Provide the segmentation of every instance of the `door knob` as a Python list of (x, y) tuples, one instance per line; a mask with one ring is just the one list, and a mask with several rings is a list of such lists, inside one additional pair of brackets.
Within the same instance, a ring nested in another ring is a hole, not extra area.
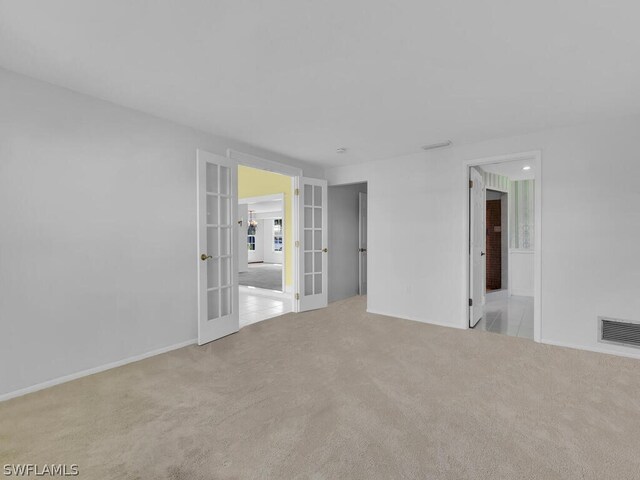
[(365, 248), (359, 248), (359, 252), (365, 252), (368, 250)]
[(328, 248), (323, 248), (322, 252), (323, 251), (325, 253), (329, 252), (328, 251)]
[(485, 256), (486, 255), (485, 252), (481, 252), (481, 256)]
[(205, 261), (210, 258), (214, 258), (212, 256), (208, 255), (207, 255), (203, 253), (200, 258), (201, 258), (202, 261)]

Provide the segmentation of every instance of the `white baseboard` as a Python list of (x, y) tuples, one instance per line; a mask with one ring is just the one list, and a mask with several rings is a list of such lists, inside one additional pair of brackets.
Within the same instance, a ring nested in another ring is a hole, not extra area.
[(74, 380), (83, 377), (118, 367), (154, 356), (197, 343), (197, 339), (192, 339), (186, 341), (127, 358), (96, 367), (60, 377), (17, 390), (0, 395), (0, 402), (4, 401), (30, 393)]
[(430, 324), (438, 326), (454, 328), (459, 329), (465, 329), (469, 327), (455, 324), (436, 321), (421, 319), (416, 317), (406, 316), (401, 316), (396, 314), (383, 312), (367, 308), (367, 313), (369, 313), (391, 317), (396, 318), (407, 320), (414, 321), (426, 324)]
[[(598, 346), (596, 347), (579, 345), (551, 340), (543, 339), (538, 343), (554, 346), (570, 348), (598, 353), (625, 357), (629, 358), (640, 359), (640, 351), (621, 351), (610, 349), (603, 345), (602, 347)], [(395, 318), (399, 318), (429, 324), (446, 327), (461, 329), (468, 329), (468, 326), (464, 325), (459, 325), (447, 323), (421, 319), (415, 317), (405, 316), (400, 316), (396, 314), (389, 313), (367, 309), (367, 313), (382, 315)]]
[(640, 359), (640, 352), (629, 352), (614, 350), (604, 347), (583, 346), (564, 342), (544, 339), (542, 339), (540, 343), (555, 346), (587, 351), (617, 356), (627, 357), (629, 358)]

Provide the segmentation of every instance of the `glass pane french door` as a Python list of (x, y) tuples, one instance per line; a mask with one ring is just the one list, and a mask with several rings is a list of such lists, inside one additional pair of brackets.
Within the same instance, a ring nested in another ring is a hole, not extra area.
[(230, 159), (204, 151), (198, 150), (198, 271), (198, 309), (199, 313), (198, 330), (198, 343), (201, 345), (239, 330), (236, 236), (235, 222), (237, 207), (237, 164)]
[(328, 263), (327, 204), (327, 181), (302, 177), (300, 183), (300, 235), (301, 253), (299, 290), (300, 298), (300, 311), (315, 309), (327, 306), (327, 287), (328, 283), (327, 270)]

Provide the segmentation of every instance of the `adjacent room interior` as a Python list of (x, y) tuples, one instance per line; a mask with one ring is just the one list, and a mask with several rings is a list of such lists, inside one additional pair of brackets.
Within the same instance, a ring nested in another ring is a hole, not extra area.
[(238, 249), (239, 310), (241, 327), (293, 311), (292, 289), (293, 277), (293, 267), (292, 244), (293, 234), (292, 177), (251, 167), (240, 165), (238, 169)]
[(279, 292), (284, 292), (285, 280), (284, 258), (285, 248), (283, 230), (283, 194), (277, 194), (250, 198), (250, 199), (239, 198), (239, 221), (244, 220), (243, 224), (247, 229), (246, 234), (239, 240), (246, 243), (243, 247), (247, 254), (240, 254), (239, 275), (239, 285)]
[[(534, 339), (534, 265), (535, 243), (535, 193), (536, 169), (530, 158), (470, 167), (470, 268), (472, 282), (470, 304), (480, 303), (479, 308), (471, 308), (476, 321), (471, 323), (472, 328), (524, 338)], [(473, 279), (478, 283), (474, 286)]]

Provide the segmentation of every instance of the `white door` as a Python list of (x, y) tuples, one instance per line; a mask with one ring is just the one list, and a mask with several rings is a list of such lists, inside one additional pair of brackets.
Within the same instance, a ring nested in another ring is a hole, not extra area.
[(301, 255), (299, 271), (300, 275), (299, 284), (299, 311), (304, 311), (326, 307), (328, 302), (327, 287), (328, 283), (327, 274), (328, 261), (327, 202), (327, 181), (301, 177), (300, 182), (300, 199), (298, 205), (300, 212), (300, 251)]
[(474, 328), (483, 315), (486, 262), (485, 250), (486, 234), (486, 212), (485, 191), (483, 179), (481, 175), (473, 166), (470, 170), (470, 188), (469, 190), (470, 208), (470, 309), (469, 326)]
[(359, 295), (367, 295), (367, 194), (361, 192), (359, 195)]
[(238, 204), (238, 218), (237, 222), (238, 228), (237, 242), (238, 246), (237, 250), (238, 254), (238, 272), (248, 272), (248, 246), (247, 242), (248, 230), (248, 204)]
[(201, 345), (238, 331), (239, 327), (238, 300), (237, 257), (235, 253), (237, 245), (237, 162), (205, 151), (197, 150), (198, 238), (198, 344)]

